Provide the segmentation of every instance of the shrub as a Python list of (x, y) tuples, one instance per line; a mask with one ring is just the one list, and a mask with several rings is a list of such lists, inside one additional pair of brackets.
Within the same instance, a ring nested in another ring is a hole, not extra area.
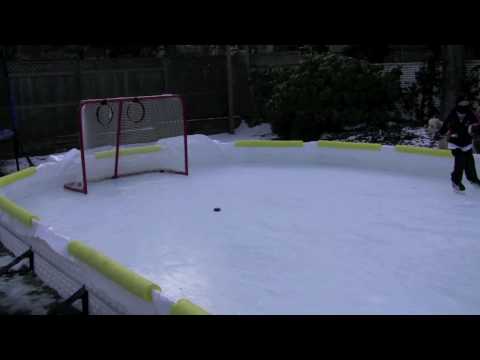
[(362, 123), (382, 128), (389, 121), (395, 120), (399, 116), (396, 104), (401, 98), (400, 78), (401, 72), (397, 69), (390, 72), (384, 72), (383, 67), (370, 64), (364, 61), (330, 53), (308, 55), (299, 66), (280, 69), (272, 71), (271, 96), (267, 103), (266, 112), (271, 120), (273, 131), (282, 138), (291, 139), (301, 139), (306, 141), (318, 139), (322, 132), (329, 131), (339, 131), (348, 126), (354, 126)]

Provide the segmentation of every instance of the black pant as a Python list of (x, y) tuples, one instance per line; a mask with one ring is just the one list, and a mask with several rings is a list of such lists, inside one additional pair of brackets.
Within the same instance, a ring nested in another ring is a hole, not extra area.
[(459, 183), (462, 181), (463, 172), (465, 171), (465, 173), (467, 180), (475, 182), (479, 181), (477, 175), (476, 171), (474, 158), (472, 150), (466, 151), (465, 152), (460, 149), (453, 149), (452, 153), (454, 157), (454, 170), (451, 175), (452, 182)]

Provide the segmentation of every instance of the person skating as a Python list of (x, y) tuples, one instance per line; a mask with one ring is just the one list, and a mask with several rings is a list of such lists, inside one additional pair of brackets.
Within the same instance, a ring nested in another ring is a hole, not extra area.
[(448, 143), (448, 148), (451, 150), (454, 157), (454, 169), (451, 175), (452, 186), (459, 191), (464, 191), (465, 187), (462, 182), (463, 172), (465, 172), (466, 177), (473, 185), (480, 186), (480, 180), (477, 175), (473, 153), (473, 140), (472, 136), (479, 131), (479, 121), (473, 112), (468, 101), (463, 97), (458, 97), (455, 108), (451, 111), (438, 133), (439, 137), (447, 135)]

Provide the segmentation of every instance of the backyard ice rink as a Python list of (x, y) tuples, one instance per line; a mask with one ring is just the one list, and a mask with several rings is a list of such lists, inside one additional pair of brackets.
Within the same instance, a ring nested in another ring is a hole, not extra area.
[[(213, 314), (480, 314), (480, 190), (467, 185), (467, 194), (456, 194), (451, 191), (448, 170), (443, 177), (425, 177), (359, 167), (290, 163), (233, 161), (206, 167), (193, 156), (190, 177), (154, 173), (90, 183), (88, 196), (66, 191), (60, 186), (45, 187), (43, 191), (10, 195), (15, 202), (41, 217), (59, 233), (84, 242), (161, 286), (164, 293), (173, 298), (186, 297)], [(217, 156), (206, 151), (202, 160)]]

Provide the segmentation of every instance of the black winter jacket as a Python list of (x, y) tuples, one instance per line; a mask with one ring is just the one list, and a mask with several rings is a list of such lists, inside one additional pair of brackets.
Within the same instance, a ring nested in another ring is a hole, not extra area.
[(450, 112), (447, 118), (444, 122), (439, 132), (442, 136), (449, 132), (449, 137), (448, 142), (456, 145), (460, 147), (464, 147), (472, 144), (472, 136), (468, 132), (468, 126), (474, 123), (478, 123), (478, 120), (475, 115), (472, 111), (468, 111), (464, 118), (462, 122), (457, 115), (456, 108)]

